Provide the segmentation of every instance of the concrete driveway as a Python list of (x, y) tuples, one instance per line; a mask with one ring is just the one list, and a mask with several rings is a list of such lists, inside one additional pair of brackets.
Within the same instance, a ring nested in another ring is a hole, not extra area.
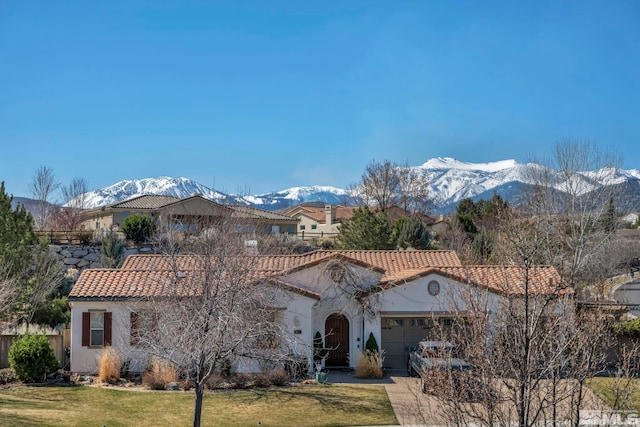
[[(442, 412), (448, 410), (435, 397), (421, 392), (419, 386), (419, 379), (410, 377), (409, 378), (404, 370), (388, 372), (381, 380), (366, 380), (353, 377), (352, 372), (329, 372), (327, 379), (327, 383), (351, 383), (384, 385), (393, 408), (398, 424), (404, 426), (443, 426), (450, 422), (450, 414)], [(606, 405), (588, 389), (587, 393), (582, 406), (586, 409), (606, 409)], [(567, 404), (563, 409), (562, 404), (559, 408), (561, 414), (567, 414), (570, 408)]]

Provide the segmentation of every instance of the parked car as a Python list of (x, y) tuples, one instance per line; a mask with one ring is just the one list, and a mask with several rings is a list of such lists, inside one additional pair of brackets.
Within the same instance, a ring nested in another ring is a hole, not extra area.
[(446, 378), (450, 378), (454, 381), (462, 377), (468, 378), (471, 373), (471, 365), (463, 359), (457, 357), (456, 348), (452, 343), (445, 341), (420, 341), (416, 347), (411, 347), (409, 353), (407, 368), (409, 376), (420, 376), (420, 388), (423, 393), (428, 393), (429, 389), (436, 377), (446, 374)]

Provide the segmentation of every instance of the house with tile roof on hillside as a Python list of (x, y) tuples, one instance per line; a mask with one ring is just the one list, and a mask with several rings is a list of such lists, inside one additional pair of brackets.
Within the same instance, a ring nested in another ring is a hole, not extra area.
[[(471, 288), (487, 295), (489, 309), (507, 295), (523, 294), (526, 285), (531, 292), (553, 295), (568, 292), (560, 287), (560, 276), (552, 266), (538, 266), (525, 270), (521, 267), (488, 265), (463, 266), (454, 251), (330, 251), (322, 250), (298, 255), (246, 255), (251, 270), (248, 276), (255, 286), (270, 286), (286, 295), (286, 299), (278, 310), (278, 319), (297, 351), (312, 361), (314, 335), (319, 331), (325, 338), (325, 347), (331, 349), (325, 361), (327, 367), (355, 367), (357, 357), (371, 332), (385, 353), (384, 366), (391, 369), (406, 368), (408, 349), (421, 339), (436, 339), (437, 325), (449, 325), (454, 312), (464, 306), (459, 296)], [(131, 302), (144, 303), (175, 289), (166, 287), (202, 272), (202, 260), (195, 256), (134, 255), (127, 258), (120, 269), (92, 269), (83, 272), (69, 295), (71, 310), (71, 371), (80, 373), (95, 372), (98, 366), (97, 359), (104, 347), (113, 346), (130, 362), (133, 370), (140, 370), (147, 364), (144, 355), (132, 345), (134, 309)]]
[(183, 198), (159, 195), (144, 195), (98, 208), (90, 210), (85, 213), (81, 228), (85, 230), (100, 230), (113, 229), (118, 230), (126, 218), (133, 215), (148, 215), (155, 219), (159, 231), (189, 231), (195, 224), (214, 224), (221, 219), (231, 217), (237, 224), (239, 231), (249, 233), (287, 234), (296, 235), (298, 220), (290, 216), (247, 206), (223, 205), (210, 200), (197, 194)]
[(302, 204), (288, 210), (285, 214), (294, 218), (298, 219), (297, 233), (302, 239), (307, 241), (320, 238), (334, 238), (338, 234), (341, 223), (351, 218), (356, 207), (352, 206), (333, 205), (327, 204), (323, 206), (318, 206), (315, 204)]

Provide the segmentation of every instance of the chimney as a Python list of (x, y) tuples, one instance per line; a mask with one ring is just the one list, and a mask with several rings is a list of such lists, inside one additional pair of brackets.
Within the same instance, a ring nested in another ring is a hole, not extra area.
[(327, 226), (332, 225), (335, 219), (336, 208), (333, 206), (329, 204), (328, 204), (326, 205), (325, 206), (325, 222)]

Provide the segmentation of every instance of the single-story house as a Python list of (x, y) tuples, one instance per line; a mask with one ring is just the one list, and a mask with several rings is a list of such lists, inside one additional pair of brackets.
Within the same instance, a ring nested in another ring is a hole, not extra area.
[(148, 215), (155, 219), (160, 231), (187, 231), (195, 224), (210, 224), (225, 218), (230, 217), (237, 221), (239, 230), (250, 232), (296, 235), (298, 220), (286, 215), (262, 210), (248, 206), (224, 205), (215, 202), (196, 194), (185, 198), (160, 195), (144, 195), (90, 210), (84, 213), (81, 229), (92, 230), (119, 229), (126, 218), (133, 215)]
[[(522, 293), (523, 271), (520, 267), (488, 265), (464, 266), (454, 251), (329, 251), (321, 250), (299, 255), (257, 256), (255, 277), (269, 280), (289, 296), (279, 320), (284, 328), (297, 340), (300, 351), (312, 361), (313, 336), (319, 331), (325, 336), (325, 347), (332, 348), (325, 362), (328, 367), (355, 367), (357, 358), (352, 356), (362, 351), (370, 332), (385, 352), (384, 367), (392, 369), (406, 368), (408, 349), (421, 339), (431, 338), (435, 331), (434, 322), (445, 326), (451, 322), (453, 306), (461, 307), (460, 296), (471, 287), (484, 290), (494, 303), (506, 293)], [(97, 371), (97, 358), (104, 346), (113, 346), (132, 362), (132, 370), (144, 367), (144, 357), (131, 344), (133, 317), (130, 302), (153, 295), (159, 281), (176, 273), (170, 268), (168, 258), (162, 255), (131, 255), (119, 269), (93, 269), (83, 271), (69, 295), (71, 310), (71, 371), (83, 373)], [(555, 293), (561, 279), (553, 267), (541, 266), (528, 271), (533, 292)], [(194, 271), (194, 257), (184, 255), (172, 259), (181, 271)]]

